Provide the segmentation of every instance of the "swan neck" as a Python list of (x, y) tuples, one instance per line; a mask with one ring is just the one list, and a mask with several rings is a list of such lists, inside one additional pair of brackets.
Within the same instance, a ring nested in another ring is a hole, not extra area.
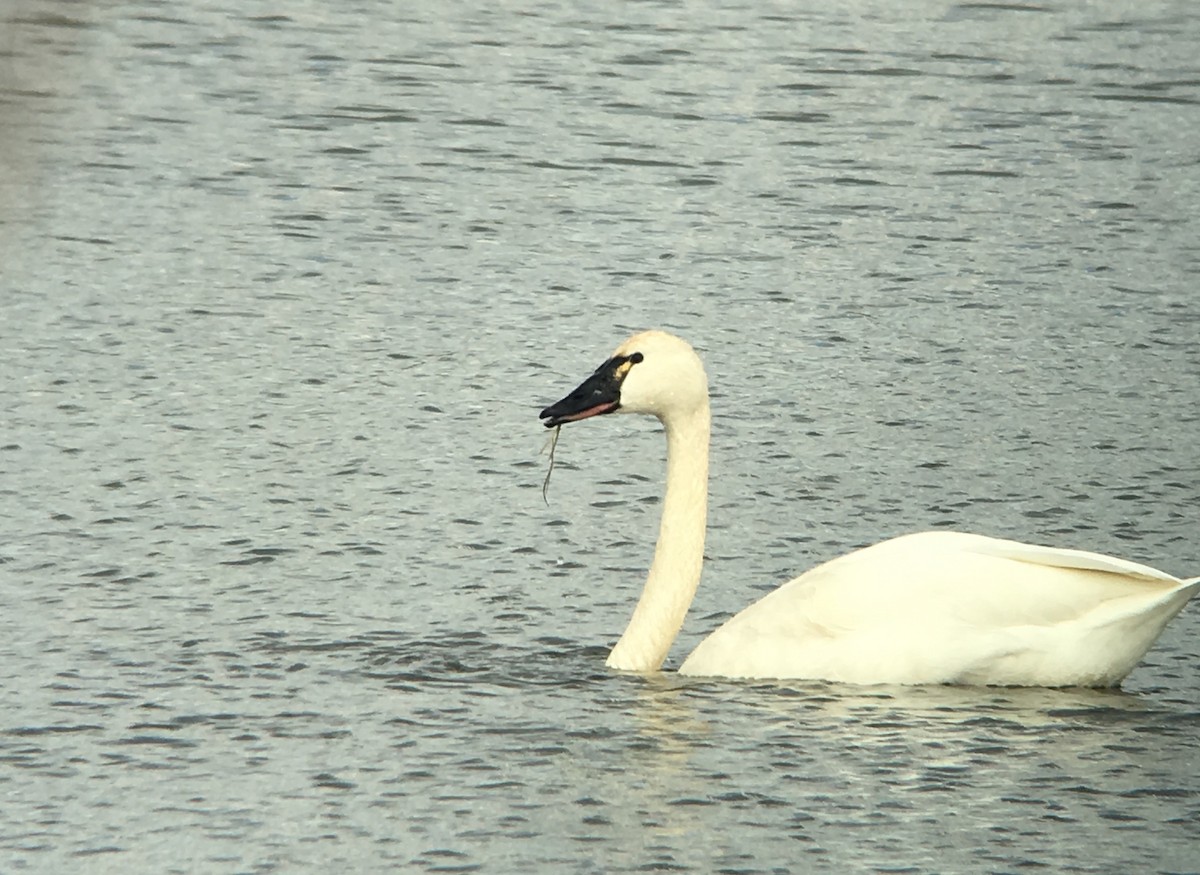
[(639, 601), (628, 626), (607, 660), (610, 667), (634, 671), (656, 671), (661, 667), (682, 625), (700, 580), (706, 527), (710, 422), (710, 410), (707, 400), (691, 412), (662, 419), (667, 439), (667, 477), (658, 539), (652, 564)]

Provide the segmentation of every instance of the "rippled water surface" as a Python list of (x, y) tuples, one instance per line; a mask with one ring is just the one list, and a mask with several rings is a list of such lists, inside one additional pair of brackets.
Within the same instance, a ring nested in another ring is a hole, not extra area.
[(681, 3), (388, 4), (90, 3), (8, 0), (0, 31), (0, 872), (135, 872), (1197, 872), (1200, 841), (1200, 606), (1185, 608), (1119, 692), (758, 684), (615, 675), (602, 662), (631, 611), (652, 547), (664, 449), (652, 423), (608, 419), (564, 430), (546, 505), (539, 408), (573, 387), (633, 328), (670, 327), (704, 352), (714, 390), (714, 471), (706, 577), (668, 669), (723, 618), (816, 561), (905, 530), (950, 527), (1120, 554), (1180, 574), (1200, 574), (1200, 14), (1190, 2), (821, 4)]

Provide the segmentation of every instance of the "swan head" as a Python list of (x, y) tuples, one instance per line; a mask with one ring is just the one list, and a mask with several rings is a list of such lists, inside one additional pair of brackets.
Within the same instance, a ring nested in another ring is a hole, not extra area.
[(666, 422), (677, 416), (694, 413), (707, 408), (708, 398), (707, 378), (700, 358), (686, 341), (663, 331), (646, 331), (634, 335), (622, 343), (596, 371), (567, 396), (542, 410), (540, 416), (547, 428), (614, 412), (649, 414)]

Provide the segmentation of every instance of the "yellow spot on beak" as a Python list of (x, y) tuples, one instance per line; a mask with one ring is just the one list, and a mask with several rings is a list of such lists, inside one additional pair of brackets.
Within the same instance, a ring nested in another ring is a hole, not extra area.
[(619, 381), (623, 379), (632, 367), (633, 363), (628, 360), (623, 362), (615, 369), (614, 374), (615, 379)]

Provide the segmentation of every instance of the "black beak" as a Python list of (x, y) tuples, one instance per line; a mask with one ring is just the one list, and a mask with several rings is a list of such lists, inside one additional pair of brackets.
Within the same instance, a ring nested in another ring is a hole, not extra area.
[(620, 383), (628, 368), (625, 357), (617, 357), (605, 362), (590, 377), (564, 398), (542, 410), (540, 416), (547, 428), (616, 411), (620, 406)]

